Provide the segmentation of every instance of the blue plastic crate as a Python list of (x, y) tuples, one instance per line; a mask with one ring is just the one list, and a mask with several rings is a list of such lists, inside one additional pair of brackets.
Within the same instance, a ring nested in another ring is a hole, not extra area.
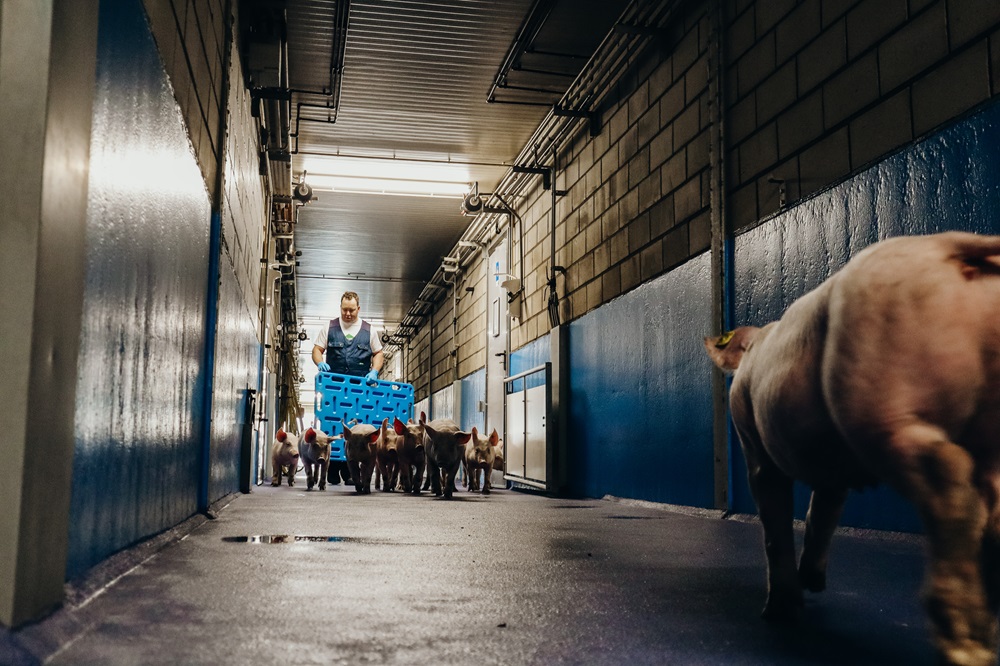
[[(327, 434), (334, 435), (340, 433), (342, 421), (370, 424), (378, 428), (387, 417), (391, 425), (395, 417), (404, 422), (413, 417), (413, 388), (410, 384), (378, 380), (370, 385), (363, 377), (319, 372), (315, 380), (315, 417), (319, 428)], [(345, 461), (346, 457), (342, 438), (331, 443), (331, 460)]]

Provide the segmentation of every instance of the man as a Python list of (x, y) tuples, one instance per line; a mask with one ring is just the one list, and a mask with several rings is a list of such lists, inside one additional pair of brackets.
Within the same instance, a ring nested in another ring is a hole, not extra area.
[(349, 291), (343, 294), (341, 301), (341, 317), (331, 321), (327, 330), (321, 330), (317, 335), (312, 353), (312, 359), (320, 371), (352, 376), (365, 376), (368, 381), (376, 381), (384, 362), (380, 332), (360, 317), (359, 297), (355, 292)]
[[(349, 290), (342, 295), (340, 317), (331, 321), (327, 329), (320, 331), (315, 339), (312, 354), (312, 359), (320, 372), (330, 372), (352, 376), (365, 376), (367, 381), (376, 381), (384, 362), (380, 332), (360, 317), (359, 295)], [(337, 484), (343, 478), (345, 483), (351, 482), (346, 462), (332, 460), (329, 466), (328, 483)]]

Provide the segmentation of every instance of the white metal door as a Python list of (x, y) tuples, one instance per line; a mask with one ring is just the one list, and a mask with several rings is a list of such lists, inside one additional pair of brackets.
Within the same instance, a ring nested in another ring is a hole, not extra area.
[(488, 436), (495, 427), (501, 439), (505, 439), (505, 407), (504, 380), (508, 375), (508, 345), (509, 323), (507, 293), (501, 285), (508, 275), (508, 239), (504, 236), (489, 250), (487, 272), (487, 297), (488, 301), (487, 330), (486, 397), (485, 432)]

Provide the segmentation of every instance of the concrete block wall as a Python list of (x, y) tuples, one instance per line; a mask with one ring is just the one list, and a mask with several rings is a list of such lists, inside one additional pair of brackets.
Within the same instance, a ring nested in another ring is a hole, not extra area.
[[(556, 202), (556, 264), (566, 268), (566, 274), (557, 279), (561, 321), (569, 322), (689, 259), (709, 247), (708, 24), (702, 3), (689, 3), (687, 10), (617, 86), (603, 110), (600, 133), (592, 138), (589, 126), (582, 122), (560, 156), (555, 189), (567, 191)], [(515, 349), (549, 332), (547, 274), (550, 258), (551, 194), (539, 184), (524, 197), (525, 316), (511, 332), (511, 346)], [(514, 270), (516, 274), (520, 253), (515, 237)]]
[(268, 219), (268, 202), (265, 178), (259, 174), (259, 134), (256, 121), (251, 112), (251, 97), (240, 67), (236, 44), (232, 43), (228, 115), (225, 153), (226, 157), (223, 191), (222, 249), (234, 274), (244, 301), (246, 311), (255, 318), (260, 310), (260, 294), (262, 274), (260, 259), (265, 256), (264, 242)]
[(768, 179), (783, 179), (787, 206), (828, 187), (971, 110), (1000, 92), (1000, 3), (990, 0), (731, 0), (727, 2), (726, 39), (727, 175), (730, 187), (730, 220), (733, 231), (749, 228), (779, 210), (781, 185)]
[(216, 196), (216, 184), (219, 165), (219, 147), (222, 140), (220, 117), (223, 112), (225, 94), (224, 77), (226, 22), (226, 0), (143, 0), (154, 37), (187, 125), (190, 138), (208, 190), (214, 201)]
[[(721, 170), (725, 177), (725, 221), (728, 234), (752, 228), (779, 211), (838, 183), (983, 105), (1000, 92), (1000, 4), (994, 0), (722, 0), (721, 28), (723, 120)], [(557, 280), (561, 321), (569, 323), (708, 250), (711, 238), (711, 78), (717, 71), (710, 57), (713, 1), (682, 1), (665, 30), (653, 38), (602, 104), (600, 133), (592, 137), (583, 120), (561, 150), (555, 188), (568, 191), (556, 201), (555, 263), (567, 269)], [(511, 350), (516, 350), (549, 333), (546, 280), (550, 259), (551, 194), (538, 181), (511, 201), (523, 220), (524, 294), (523, 318), (511, 324)], [(462, 377), (486, 365), (472, 360), (472, 347), (460, 344), (459, 371)], [(512, 235), (511, 272), (518, 275), (522, 250), (517, 232)], [(479, 335), (485, 337), (485, 317)]]
[(485, 261), (480, 255), (474, 258), (472, 264), (468, 266), (459, 284), (458, 331), (458, 377), (463, 378), (486, 365), (486, 339), (483, 333), (487, 320), (487, 309), (486, 286), (487, 274)]

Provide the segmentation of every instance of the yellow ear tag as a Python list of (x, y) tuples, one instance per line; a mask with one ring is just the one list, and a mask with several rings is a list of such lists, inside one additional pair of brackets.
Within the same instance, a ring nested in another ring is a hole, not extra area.
[(714, 345), (718, 348), (725, 348), (731, 341), (734, 336), (735, 332), (732, 330), (727, 332), (720, 337)]

